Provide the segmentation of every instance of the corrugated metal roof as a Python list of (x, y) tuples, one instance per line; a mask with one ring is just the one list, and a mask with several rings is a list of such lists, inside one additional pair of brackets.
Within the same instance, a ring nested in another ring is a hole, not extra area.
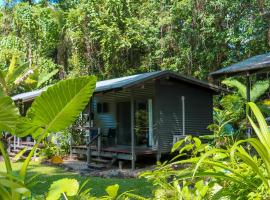
[[(133, 86), (139, 83), (152, 79), (156, 79), (164, 77), (170, 77), (176, 79), (196, 85), (205, 88), (216, 91), (216, 92), (220, 90), (220, 88), (212, 84), (190, 77), (185, 76), (169, 71), (157, 71), (155, 72), (151, 72), (139, 74), (118, 78), (108, 80), (100, 81), (97, 82), (96, 85), (95, 93), (104, 92), (112, 90), (121, 89)], [(19, 94), (12, 97), (13, 101), (21, 100), (25, 102), (33, 99), (37, 96), (39, 96), (42, 92), (46, 90), (46, 88), (45, 88), (38, 90)]]
[(218, 78), (224, 76), (232, 76), (236, 75), (245, 74), (249, 73), (250, 74), (259, 72), (270, 71), (270, 53), (266, 53), (268, 54), (259, 55), (249, 58), (243, 61), (239, 62), (227, 67), (208, 74), (214, 78)]
[(18, 94), (12, 97), (12, 100), (15, 101), (19, 100), (28, 101), (32, 100), (37, 96), (39, 96), (42, 92), (46, 90), (46, 88), (41, 88), (43, 89), (28, 92), (24, 93)]
[(147, 73), (139, 74), (123, 77), (112, 79), (101, 81), (99, 81), (97, 82), (95, 92), (101, 92), (109, 90), (117, 89), (122, 88), (131, 84), (133, 84), (139, 81), (140, 82), (145, 79), (148, 79), (159, 74), (160, 74), (161, 71), (157, 71), (155, 72), (151, 72)]

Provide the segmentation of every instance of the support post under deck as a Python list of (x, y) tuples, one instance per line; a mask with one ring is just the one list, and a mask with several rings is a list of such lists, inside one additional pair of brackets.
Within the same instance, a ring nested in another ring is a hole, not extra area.
[(132, 170), (135, 170), (136, 155), (135, 152), (135, 140), (134, 125), (134, 99), (132, 94), (131, 96), (131, 145), (132, 161), (131, 159)]

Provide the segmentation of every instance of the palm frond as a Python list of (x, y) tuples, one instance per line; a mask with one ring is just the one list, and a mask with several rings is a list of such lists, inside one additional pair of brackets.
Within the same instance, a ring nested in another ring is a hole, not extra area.
[(270, 85), (268, 80), (264, 80), (266, 81), (258, 81), (252, 86), (251, 93), (251, 100), (252, 102), (256, 102), (269, 88)]
[(222, 84), (224, 84), (228, 86), (229, 87), (236, 88), (241, 96), (244, 98), (246, 98), (246, 86), (237, 80), (232, 78), (228, 78), (230, 79), (226, 79), (222, 81)]

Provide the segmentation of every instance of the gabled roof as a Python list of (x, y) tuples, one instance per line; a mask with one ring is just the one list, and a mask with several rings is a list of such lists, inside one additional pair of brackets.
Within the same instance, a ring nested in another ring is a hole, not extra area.
[(216, 92), (220, 91), (219, 87), (210, 83), (193, 78), (192, 77), (184, 76), (174, 72), (166, 70), (167, 71), (158, 71), (139, 74), (118, 78), (103, 81), (99, 81), (97, 82), (95, 91), (96, 93), (101, 92), (105, 92), (107, 91), (121, 89), (130, 87), (141, 83), (152, 79), (159, 79), (164, 77), (177, 79), (178, 80), (202, 87), (208, 89), (212, 90)]
[(227, 67), (208, 74), (214, 78), (218, 78), (224, 76), (231, 76), (245, 74), (259, 73), (260, 72), (270, 71), (270, 53), (268, 53), (266, 54), (254, 56), (243, 61), (239, 62)]
[[(149, 80), (158, 79), (166, 77), (167, 78), (172, 78), (181, 81), (189, 83), (197, 86), (203, 88), (211, 90), (214, 92), (218, 92), (221, 90), (218, 86), (190, 77), (184, 76), (174, 72), (170, 71), (154, 71), (156, 72), (151, 72), (139, 74), (112, 79), (97, 82), (96, 85), (95, 93), (106, 92), (114, 90), (118, 90), (126, 88), (131, 87)], [(24, 102), (29, 101), (40, 95), (42, 92), (46, 90), (44, 87), (43, 89), (30, 92), (23, 93), (13, 96), (12, 98), (14, 101), (21, 100)]]

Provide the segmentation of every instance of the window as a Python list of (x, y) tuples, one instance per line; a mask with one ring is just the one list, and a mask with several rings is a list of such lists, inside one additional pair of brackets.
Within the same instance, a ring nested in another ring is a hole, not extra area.
[(103, 103), (97, 103), (97, 113), (108, 113), (109, 111), (109, 104), (105, 102)]

